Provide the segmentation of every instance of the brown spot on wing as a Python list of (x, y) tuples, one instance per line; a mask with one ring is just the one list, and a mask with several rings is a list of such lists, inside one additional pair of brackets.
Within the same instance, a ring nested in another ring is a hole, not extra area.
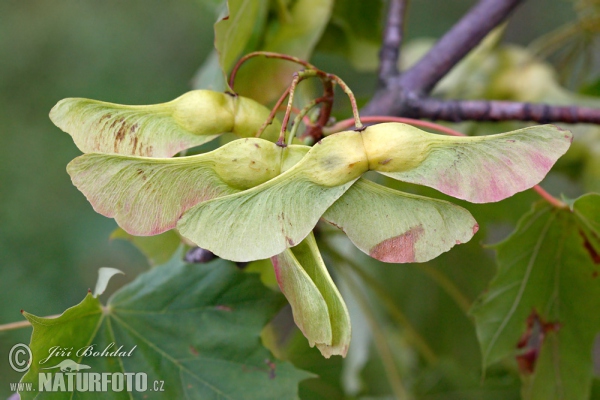
[[(135, 154), (137, 148), (138, 142), (138, 136), (133, 136), (132, 140), (133, 142), (133, 146), (132, 153)], [(140, 149), (140, 154), (141, 152), (141, 147)]]
[(418, 225), (413, 227), (403, 234), (388, 239), (378, 244), (370, 250), (370, 256), (384, 262), (401, 263), (406, 263), (415, 262), (415, 245), (424, 232), (424, 229), (422, 225)]
[(391, 161), (393, 160), (390, 158), (383, 160), (379, 162), (379, 164), (384, 165), (390, 162)]
[(119, 143), (121, 143), (125, 137), (127, 129), (126, 124), (126, 122), (122, 119), (120, 119), (121, 124), (120, 127), (115, 136), (114, 151), (118, 153), (118, 147)]
[(106, 119), (110, 119), (112, 116), (112, 114), (108, 113), (104, 115), (99, 119), (98, 124), (102, 124), (102, 122)]

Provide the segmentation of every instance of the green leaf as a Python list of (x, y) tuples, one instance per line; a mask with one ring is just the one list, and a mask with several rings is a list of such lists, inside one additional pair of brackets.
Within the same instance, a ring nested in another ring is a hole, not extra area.
[(312, 233), (297, 246), (271, 258), (279, 285), (291, 305), (295, 322), (308, 340), (311, 347), (316, 345), (324, 357), (328, 358), (334, 355), (346, 356), (351, 337), (351, 328), (349, 314), (345, 304), (322, 259), (314, 237)]
[[(72, 398), (71, 392), (53, 393), (40, 392), (38, 386), (38, 372), (53, 373), (54, 380), (60, 372), (55, 369), (41, 370), (66, 360), (91, 367), (88, 372), (103, 373), (147, 373), (149, 390), (154, 380), (164, 381), (164, 392), (159, 394), (159, 398), (223, 399), (271, 399), (294, 398), (297, 394), (298, 382), (311, 375), (294, 368), (291, 364), (277, 361), (260, 344), (260, 330), (281, 307), (282, 297), (264, 287), (256, 275), (242, 273), (226, 261), (220, 260), (203, 266), (177, 265), (160, 266), (138, 277), (135, 281), (118, 291), (104, 307), (90, 293), (80, 304), (69, 309), (60, 317), (53, 319), (38, 317), (24, 313), (34, 327), (31, 345), (33, 356), (32, 366), (21, 381), (31, 382), (38, 392), (21, 392), (22, 399), (41, 398)], [(123, 346), (122, 351), (131, 352), (130, 356), (86, 357), (56, 355), (42, 364), (53, 346), (73, 348), (73, 352), (92, 344), (100, 352), (112, 343), (112, 352)], [(107, 395), (111, 398), (129, 397), (127, 392), (113, 393), (109, 383)], [(149, 394), (135, 391), (130, 394), (135, 398), (144, 398)]]
[(227, 84), (220, 64), (218, 52), (214, 49), (207, 57), (204, 62), (195, 74), (192, 83), (193, 89), (204, 89), (218, 91), (223, 91), (227, 90)]
[(151, 266), (162, 265), (171, 259), (181, 244), (181, 238), (173, 229), (154, 236), (135, 236), (128, 233), (121, 228), (117, 228), (110, 234), (110, 239), (119, 239), (129, 241), (144, 254)]
[[(269, 115), (269, 110), (251, 99), (205, 90), (195, 90), (187, 93), (170, 102), (155, 105), (133, 106), (116, 104), (81, 98), (67, 98), (57, 103), (50, 113), (50, 117), (55, 125), (71, 135), (75, 143), (82, 152), (87, 153), (94, 152), (155, 157), (170, 157), (182, 150), (203, 144), (226, 132), (233, 132), (243, 137), (253, 136)], [(276, 122), (267, 128), (264, 136), (271, 136), (280, 129)]]
[(592, 376), (592, 349), (595, 337), (600, 330), (600, 278), (600, 246), (598, 242), (600, 235), (600, 194), (590, 194), (581, 197), (574, 202), (573, 210), (556, 208), (544, 203), (538, 204), (520, 220), (516, 230), (509, 238), (495, 246), (497, 252), (498, 272), (487, 291), (479, 300), (473, 309), (485, 367), (507, 356), (517, 356), (524, 380), (523, 394), (525, 399), (564, 399), (575, 400), (588, 398)]
[(99, 154), (94, 153), (86, 154), (75, 159), (66, 167), (75, 186), (84, 193), (97, 212), (108, 217), (114, 217), (119, 225), (127, 232), (133, 235), (155, 235), (166, 231), (175, 227), (177, 221), (185, 211), (200, 202), (220, 196), (228, 195), (264, 182), (279, 174), (279, 168), (281, 149), (273, 143), (257, 138), (246, 138), (231, 142), (211, 152), (189, 157), (159, 159), (155, 158)]
[(228, 0), (228, 14), (222, 18), (214, 25), (215, 35), (215, 47), (218, 53), (220, 63), (223, 73), (225, 82), (228, 87), (228, 73), (233, 66), (235, 61), (241, 54), (249, 40), (253, 31), (254, 31), (256, 22), (265, 17), (260, 15), (266, 13), (266, 0)]
[(403, 124), (390, 123), (372, 126), (363, 132), (365, 147), (369, 156), (370, 168), (398, 180), (428, 186), (454, 197), (477, 203), (495, 202), (527, 189), (540, 182), (549, 171), (558, 158), (566, 152), (572, 140), (572, 133), (552, 125), (535, 126), (495, 135), (476, 137), (454, 137), (431, 134)]
[(381, 261), (401, 263), (414, 262), (424, 262), (434, 258), (458, 244), (468, 242), (478, 229), (477, 223), (468, 211), (461, 207), (445, 201), (404, 193), (382, 186), (361, 178), (323, 214), (323, 219), (343, 230), (357, 247), (370, 256)]
[[(268, 33), (264, 39), (263, 45), (259, 50), (286, 54), (305, 60), (309, 59), (329, 20), (333, 6), (334, 0), (298, 0), (293, 3), (289, 12), (282, 12), (278, 20), (271, 23), (267, 29)], [(236, 91), (261, 103), (266, 103), (279, 97), (292, 80), (294, 72), (300, 69), (299, 65), (286, 61), (260, 57), (248, 60), (239, 71), (236, 80)]]
[(380, 0), (366, 2), (361, 0), (339, 0), (335, 2), (331, 18), (326, 30), (317, 46), (317, 51), (341, 54), (347, 58), (358, 71), (376, 71), (378, 64), (378, 53), (381, 46), (381, 40), (383, 33), (382, 17), (384, 9), (384, 2)]
[(362, 173), (366, 172), (367, 164), (361, 137), (357, 132), (342, 132), (324, 139), (312, 148), (295, 166), (273, 179), (260, 185), (242, 192), (200, 203), (185, 213), (177, 224), (177, 228), (182, 235), (199, 246), (209, 250), (223, 258), (235, 261), (249, 261), (271, 257), (301, 242), (312, 230), (321, 216), (331, 204), (341, 196)]

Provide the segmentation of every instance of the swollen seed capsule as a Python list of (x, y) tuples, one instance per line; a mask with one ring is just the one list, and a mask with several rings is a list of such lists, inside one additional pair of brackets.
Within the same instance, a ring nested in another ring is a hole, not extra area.
[(362, 133), (363, 142), (367, 157), (369, 161), (369, 169), (381, 172), (399, 172), (409, 170), (421, 164), (428, 154), (431, 147), (434, 143), (431, 138), (432, 135), (408, 125), (395, 123), (385, 123), (368, 127)]
[(360, 133), (352, 131), (345, 131), (330, 136), (314, 145), (307, 156), (307, 160), (310, 164), (305, 168), (312, 182), (321, 185), (330, 187), (342, 185), (352, 180), (357, 178), (369, 169), (369, 165), (362, 138)]
[[(173, 116), (181, 126), (195, 134), (204, 135), (227, 132), (232, 132), (241, 137), (253, 137), (264, 122), (269, 116), (269, 109), (249, 98), (205, 90), (195, 90), (181, 96), (173, 101), (174, 109)], [(277, 138), (279, 127), (276, 123), (268, 126), (263, 133), (263, 137)]]
[(274, 143), (258, 138), (248, 138), (235, 140), (215, 151), (215, 171), (223, 181), (232, 187), (239, 190), (245, 190), (263, 183), (271, 179), (280, 174), (281, 160), (281, 153), (282, 149)]
[(234, 127), (234, 108), (232, 104), (231, 97), (222, 93), (205, 90), (196, 90), (185, 94), (172, 101), (173, 112), (172, 116), (179, 125), (186, 130), (197, 135), (205, 135), (233, 131)]
[[(151, 105), (135, 106), (116, 104), (81, 98), (72, 98), (64, 99), (57, 103), (50, 113), (50, 117), (54, 124), (71, 135), (78, 148), (85, 153), (92, 152), (153, 157), (170, 157), (182, 150), (203, 144), (224, 133), (231, 132), (243, 137), (254, 136), (269, 116), (269, 110), (253, 100), (239, 96), (205, 90), (195, 90), (187, 93), (170, 102)], [(274, 140), (280, 127), (276, 120), (263, 133), (263, 138)]]
[(307, 153), (312, 147), (301, 145), (290, 145), (283, 149), (282, 155), (281, 168), (281, 173), (283, 173), (290, 169), (300, 161)]
[[(268, 119), (270, 112), (265, 106), (251, 99), (240, 96), (232, 96), (226, 95), (232, 104), (234, 119), (232, 132), (241, 137), (254, 137), (265, 121)], [(279, 135), (280, 127), (279, 121), (275, 121), (267, 127), (261, 135), (264, 140), (276, 141)]]

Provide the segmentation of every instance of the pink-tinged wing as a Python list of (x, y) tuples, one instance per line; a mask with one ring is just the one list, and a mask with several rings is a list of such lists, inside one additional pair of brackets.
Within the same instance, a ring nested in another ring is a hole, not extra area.
[(434, 258), (458, 244), (468, 242), (478, 230), (477, 222), (466, 209), (445, 201), (404, 193), (382, 186), (361, 178), (324, 213), (323, 219), (343, 230), (354, 244), (361, 250), (372, 257), (384, 262), (397, 263), (425, 262)]
[(238, 139), (212, 152), (194, 156), (167, 159), (90, 153), (74, 159), (66, 168), (74, 184), (87, 198), (98, 213), (114, 218), (121, 227), (130, 234), (140, 236), (155, 235), (173, 228), (184, 212), (200, 202), (236, 193), (250, 186), (258, 185), (276, 176), (279, 172), (280, 149), (275, 144), (259, 139)]
[(572, 133), (552, 125), (540, 125), (500, 134), (480, 137), (452, 137), (430, 134), (423, 132), (416, 140), (424, 141), (426, 148), (423, 161), (411, 169), (399, 171), (377, 171), (398, 180), (432, 187), (448, 195), (475, 203), (485, 203), (499, 201), (532, 187), (543, 179), (560, 156), (567, 151), (572, 140)]

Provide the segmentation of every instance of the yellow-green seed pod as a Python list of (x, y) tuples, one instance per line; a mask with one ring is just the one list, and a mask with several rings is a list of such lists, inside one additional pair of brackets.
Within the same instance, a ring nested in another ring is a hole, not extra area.
[(234, 113), (235, 109), (232, 99), (234, 98), (223, 93), (204, 90), (196, 90), (184, 94), (171, 102), (164, 104), (173, 106), (173, 111), (172, 115), (175, 120), (183, 129), (197, 135), (207, 135), (225, 132), (230, 132), (234, 130), (234, 122), (235, 118)]
[(281, 165), (281, 173), (283, 173), (291, 168), (299, 162), (306, 154), (312, 147), (301, 145), (289, 145), (283, 149)]
[[(234, 96), (225, 95), (231, 98), (231, 102), (233, 106), (234, 123), (232, 132), (241, 137), (254, 137), (265, 121), (268, 119), (270, 112), (265, 106), (251, 99), (240, 96)], [(281, 126), (276, 119), (272, 124), (268, 125), (260, 137), (266, 140), (275, 141), (277, 140)]]
[[(97, 152), (101, 153), (158, 157), (170, 157), (181, 151), (207, 142), (224, 133), (231, 132), (244, 137), (254, 136), (269, 116), (269, 110), (252, 99), (206, 90), (195, 90), (187, 93), (167, 103), (139, 106), (122, 105), (81, 98), (71, 98), (62, 100), (50, 111), (50, 117), (54, 124), (71, 135), (78, 148), (85, 153)], [(277, 120), (264, 131), (263, 138), (274, 140), (280, 127)]]
[(429, 133), (404, 124), (386, 123), (370, 127), (362, 133), (371, 169), (398, 180), (429, 186), (451, 196), (477, 203), (499, 201), (536, 184), (545, 176), (556, 161), (569, 147), (572, 137), (571, 133), (551, 125), (535, 126), (495, 135), (467, 137), (449, 136)]
[(403, 124), (379, 124), (366, 128), (362, 133), (364, 146), (369, 163), (369, 169), (381, 172), (399, 172), (412, 169), (420, 164), (428, 155), (430, 146), (433, 144), (432, 135), (411, 126)]
[(360, 133), (352, 131), (345, 131), (333, 135), (319, 142), (313, 146), (307, 159), (304, 168), (310, 180), (316, 184), (329, 187), (341, 185), (357, 178), (369, 169), (369, 164), (366, 155), (362, 137)]
[(273, 178), (280, 174), (281, 154), (281, 148), (275, 144), (261, 139), (253, 138), (246, 138), (231, 142), (227, 145), (220, 148), (215, 154), (214, 164), (215, 171), (223, 181), (232, 187), (240, 190), (244, 190), (256, 186)]

